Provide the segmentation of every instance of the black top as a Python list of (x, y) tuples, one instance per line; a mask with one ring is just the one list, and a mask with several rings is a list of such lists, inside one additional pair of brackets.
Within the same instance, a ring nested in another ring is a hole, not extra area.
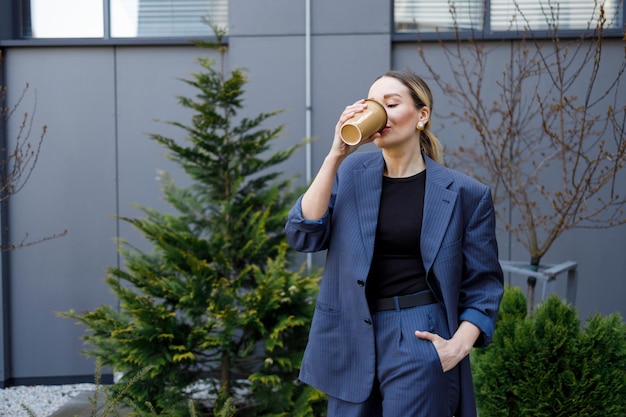
[(428, 288), (420, 248), (425, 186), (426, 170), (413, 176), (404, 178), (395, 178), (383, 177), (383, 182), (373, 258), (367, 281), (366, 294), (370, 300), (414, 293)]

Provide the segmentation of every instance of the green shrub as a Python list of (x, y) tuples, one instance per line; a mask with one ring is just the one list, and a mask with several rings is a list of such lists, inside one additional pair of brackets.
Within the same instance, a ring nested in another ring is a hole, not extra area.
[(626, 326), (618, 312), (608, 316), (594, 315), (583, 328), (577, 316), (577, 310), (555, 296), (550, 297), (537, 307), (532, 318), (526, 316), (526, 300), (520, 288), (507, 288), (503, 299), (493, 342), (487, 349), (473, 351), (472, 365), (479, 413), (481, 417), (576, 417), (626, 417)]

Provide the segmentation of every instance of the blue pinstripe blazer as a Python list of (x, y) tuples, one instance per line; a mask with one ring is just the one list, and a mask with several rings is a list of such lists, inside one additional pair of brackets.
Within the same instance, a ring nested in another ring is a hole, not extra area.
[[(320, 220), (303, 219), (300, 198), (289, 213), (285, 229), (288, 241), (293, 248), (301, 252), (328, 251), (314, 316), (300, 374), (300, 379), (330, 395), (349, 402), (364, 402), (370, 394), (375, 376), (374, 334), (365, 293), (365, 285), (373, 255), (384, 166), (381, 151), (354, 153), (345, 159), (336, 176), (328, 211)], [(450, 333), (454, 334), (461, 320), (467, 320), (479, 327), (482, 331), (476, 346), (485, 346), (491, 341), (503, 289), (503, 276), (498, 259), (494, 209), (489, 188), (465, 175), (440, 165), (424, 155), (427, 169), (421, 244), (422, 256), (429, 285), (445, 306)], [(476, 416), (469, 361), (467, 357), (461, 364), (461, 401), (456, 417)]]

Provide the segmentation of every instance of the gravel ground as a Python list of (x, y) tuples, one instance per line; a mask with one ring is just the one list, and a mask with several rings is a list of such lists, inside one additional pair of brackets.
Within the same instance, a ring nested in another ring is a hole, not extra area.
[[(80, 384), (52, 385), (19, 386), (0, 388), (0, 417), (29, 417), (28, 413), (20, 404), (24, 404), (33, 412), (36, 417), (49, 417), (68, 401), (82, 392), (94, 392), (96, 385), (89, 383), (81, 383)], [(206, 381), (199, 381), (188, 388), (188, 392), (194, 399), (211, 403), (214, 398), (207, 394), (214, 384), (210, 384)], [(234, 390), (236, 398), (248, 393), (246, 389)], [(237, 381), (245, 385), (247, 381)]]
[(95, 390), (95, 384), (81, 383), (83, 384), (74, 384), (50, 386), (22, 386), (8, 387), (0, 390), (0, 417), (30, 417), (24, 408), (20, 404), (26, 405), (37, 417), (48, 417), (56, 411), (64, 404), (72, 398), (82, 392)]

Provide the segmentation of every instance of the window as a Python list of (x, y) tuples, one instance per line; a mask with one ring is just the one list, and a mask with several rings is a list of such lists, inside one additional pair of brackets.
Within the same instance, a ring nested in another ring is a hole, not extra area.
[[(544, 0), (518, 0), (518, 8), (514, 2), (504, 0), (491, 0), (491, 27), (493, 31), (520, 30), (527, 28), (535, 30), (542, 30), (549, 29), (550, 25), (557, 24), (559, 29), (585, 30), (590, 23), (592, 28), (596, 26), (600, 11), (600, 2), (589, 0), (548, 1)], [(606, 22), (606, 28), (621, 28), (621, 13), (620, 1), (608, 0), (604, 2)]]
[(104, 36), (102, 0), (57, 0), (53, 1), (43, 0), (30, 0), (30, 24), (31, 32), (29, 37), (36, 38), (100, 38)]
[(125, 38), (148, 37), (178, 37), (209, 36), (214, 33), (204, 20), (208, 18), (213, 23), (223, 27), (228, 25), (228, 0), (53, 0), (23, 0), (25, 9), (23, 26), (26, 30), (23, 37), (30, 38)]
[(619, 29), (623, 28), (623, 12), (621, 0), (606, 0), (597, 2), (592, 0), (466, 0), (434, 2), (429, 0), (395, 0), (394, 9), (395, 29), (396, 33), (421, 31), (419, 32), (450, 32), (455, 26), (462, 30), (477, 30), (488, 34), (500, 32), (514, 32), (528, 30), (547, 30), (557, 25), (559, 30), (586, 30), (590, 21), (592, 29), (596, 25), (600, 12), (600, 4), (604, 6), (606, 22), (605, 28)]
[(421, 31), (432, 31), (449, 29), (453, 29), (455, 18), (459, 27), (464, 28), (482, 30), (483, 25), (484, 5), (482, 1), (461, 1), (457, 4), (445, 1), (440, 1), (436, 2), (427, 0), (395, 0), (394, 9), (395, 29), (397, 32), (414, 31), (417, 29)]

